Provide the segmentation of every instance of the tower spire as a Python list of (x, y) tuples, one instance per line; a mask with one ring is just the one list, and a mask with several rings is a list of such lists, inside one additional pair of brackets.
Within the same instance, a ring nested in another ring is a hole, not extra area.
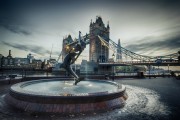
[(92, 26), (92, 20), (91, 18), (90, 26)]
[(8, 57), (12, 57), (11, 54), (11, 50), (9, 50), (9, 52)]
[(122, 57), (121, 44), (120, 39), (118, 39), (118, 45), (116, 58), (117, 61), (122, 61)]
[(110, 27), (109, 26), (109, 22), (108, 20), (107, 26), (108, 30)]

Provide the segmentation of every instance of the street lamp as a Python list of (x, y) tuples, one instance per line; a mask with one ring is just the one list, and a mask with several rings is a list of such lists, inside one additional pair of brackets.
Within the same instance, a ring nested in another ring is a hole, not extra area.
[(148, 63), (149, 63), (149, 79), (151, 79), (150, 74), (150, 59)]
[(178, 57), (178, 61), (180, 64), (180, 51), (178, 51), (178, 55), (179, 53)]
[(69, 48), (68, 44), (66, 47), (67, 51)]
[(114, 60), (115, 56), (113, 52), (112, 58), (113, 56), (113, 79), (112, 79), (114, 82)]

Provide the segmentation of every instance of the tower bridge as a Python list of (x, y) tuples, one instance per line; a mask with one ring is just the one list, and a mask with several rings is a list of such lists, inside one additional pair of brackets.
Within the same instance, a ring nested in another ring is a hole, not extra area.
[[(101, 67), (101, 65), (114, 66), (120, 66), (137, 65), (146, 65), (161, 66), (165, 66), (169, 65), (174, 66), (180, 66), (179, 58), (180, 56), (180, 51), (176, 53), (171, 54), (163, 56), (147, 56), (138, 54), (131, 51), (121, 46), (120, 46), (113, 41), (114, 40), (109, 39), (110, 43), (107, 43), (107, 41), (103, 40), (103, 38), (99, 36), (98, 36), (101, 43), (102, 44), (105, 46), (110, 50), (114, 51), (114, 53), (116, 49), (121, 51), (122, 55), (121, 56), (129, 57), (132, 60), (128, 61), (124, 60), (120, 61), (107, 61), (105, 62), (101, 61), (97, 62)], [(83, 39), (87, 39), (88, 42), (90, 38), (90, 37), (89, 33), (84, 36), (82, 36)], [(57, 60), (58, 62), (62, 54), (62, 50)], [(72, 43), (65, 45), (67, 46), (71, 44), (73, 44)], [(76, 39), (75, 41), (77, 41)]]
[[(101, 17), (97, 17), (95, 22), (91, 22), (93, 21), (91, 19), (90, 28), (90, 33), (85, 35), (86, 36), (80, 36), (81, 38), (86, 40), (87, 41), (88, 41), (90, 47), (89, 50), (89, 61), (92, 61), (96, 63), (100, 66), (119, 66), (138, 65), (144, 65), (163, 66), (168, 66), (166, 65), (175, 66), (180, 66), (180, 51), (170, 54), (162, 56), (161, 55), (157, 56), (149, 56), (138, 54), (123, 47), (112, 40), (109, 37), (110, 30), (109, 23), (108, 23), (106, 27), (105, 24), (103, 22)], [(78, 39), (72, 40), (71, 36), (69, 36), (63, 40), (63, 46), (62, 51), (61, 51), (57, 60), (58, 62), (61, 57), (64, 58), (65, 54), (66, 55), (68, 47), (70, 47), (70, 46), (78, 41)], [(109, 51), (112, 50), (114, 55), (115, 53), (123, 60), (114, 61), (116, 60), (109, 60)], [(122, 57), (126, 58), (126, 60), (125, 61)], [(119, 52), (116, 51), (121, 51)]]

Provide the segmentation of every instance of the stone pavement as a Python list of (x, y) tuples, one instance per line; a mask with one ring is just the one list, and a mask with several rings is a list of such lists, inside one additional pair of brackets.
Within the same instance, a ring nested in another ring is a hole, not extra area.
[(148, 79), (123, 79), (115, 80), (118, 82), (126, 85), (127, 91), (129, 97), (128, 99), (125, 107), (121, 109), (117, 109), (103, 113), (93, 113), (88, 115), (82, 114), (77, 115), (71, 114), (67, 116), (50, 114), (48, 115), (42, 114), (28, 113), (11, 108), (8, 106), (6, 104), (3, 100), (3, 96), (7, 93), (10, 86), (11, 85), (5, 84), (7, 85), (0, 85), (0, 119), (3, 120), (9, 120), (38, 119), (38, 120), (45, 119), (49, 120), (50, 119), (57, 120), (61, 119), (66, 120), (70, 119), (75, 120), (82, 120), (86, 119), (97, 120), (103, 119), (104, 120), (110, 120), (112, 119), (119, 120), (117, 119), (126, 120), (176, 120), (180, 119), (180, 93), (179, 95), (180, 87), (180, 81), (176, 80), (172, 78), (156, 78), (150, 79), (146, 78)]

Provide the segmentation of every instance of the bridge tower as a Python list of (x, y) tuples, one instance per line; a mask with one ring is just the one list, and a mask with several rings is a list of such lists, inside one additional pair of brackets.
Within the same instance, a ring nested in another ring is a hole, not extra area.
[(101, 17), (99, 16), (97, 16), (96, 19), (96, 21), (92, 23), (92, 19), (90, 25), (90, 42), (89, 57), (89, 61), (100, 62), (107, 62), (109, 57), (109, 50), (107, 46), (108, 45), (105, 45), (99, 40), (98, 35), (100, 36), (109, 43), (109, 32), (110, 30), (109, 23), (107, 24), (107, 28), (103, 22)]
[(66, 45), (72, 43), (73, 41), (73, 40), (71, 36), (71, 35), (66, 36), (68, 37), (63, 38), (62, 51), (62, 61), (63, 61), (68, 52), (68, 48), (67, 50)]
[(118, 45), (116, 58), (117, 62), (121, 62), (122, 60), (122, 54), (121, 47), (120, 38), (118, 41)]

